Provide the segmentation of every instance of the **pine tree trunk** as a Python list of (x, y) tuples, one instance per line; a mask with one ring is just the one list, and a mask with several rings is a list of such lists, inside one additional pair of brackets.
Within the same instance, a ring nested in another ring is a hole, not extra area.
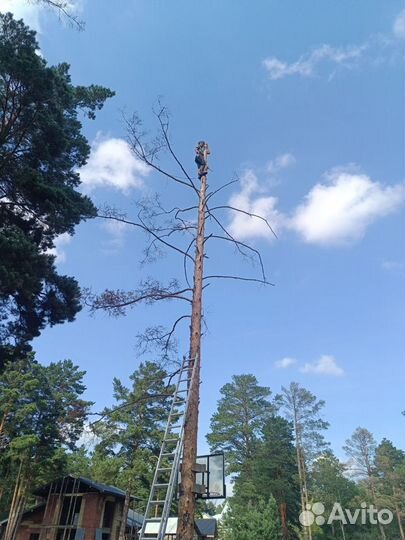
[[(305, 512), (305, 506), (303, 490), (303, 486), (302, 475), (301, 466), (300, 451), (298, 446), (298, 442), (296, 442), (297, 465), (298, 469), (299, 484), (300, 490), (301, 513)], [(306, 532), (304, 527), (304, 537), (307, 537)]]
[[(300, 448), (301, 461), (301, 465), (303, 481), (303, 488), (304, 500), (305, 508), (309, 508), (310, 504), (309, 505), (308, 489), (307, 491), (306, 471), (305, 460), (304, 458), (302, 444)], [(312, 528), (308, 526), (307, 531), (308, 540), (312, 540)]]
[(201, 177), (201, 184), (200, 188), (196, 242), (192, 310), (190, 332), (190, 358), (191, 368), (196, 361), (194, 383), (190, 389), (189, 405), (185, 424), (183, 461), (182, 465), (179, 510), (176, 540), (192, 540), (194, 535), (195, 502), (195, 476), (193, 468), (196, 461), (197, 451), (198, 418), (199, 402), (200, 370), (201, 332), (202, 302), (204, 249), (205, 222), (206, 192), (207, 179), (205, 175)]
[(289, 532), (287, 524), (287, 518), (286, 503), (285, 502), (281, 503), (280, 503), (279, 507), (280, 517), (282, 532), (282, 536), (283, 540), (289, 540), (290, 538)]
[(127, 521), (129, 509), (130, 501), (130, 487), (129, 485), (127, 490), (126, 490), (124, 502), (123, 507), (122, 516), (120, 525), (119, 536), (119, 540), (125, 540), (125, 536)]
[[(373, 503), (378, 510), (377, 498), (377, 494), (375, 488), (374, 479), (372, 475), (370, 470), (368, 468), (368, 474), (370, 483), (372, 498)], [(387, 540), (385, 532), (383, 525), (379, 522), (378, 525), (380, 532), (382, 540)]]
[[(404, 527), (403, 529), (401, 518), (401, 514), (397, 503), (395, 500), (395, 510), (397, 518), (400, 535), (401, 540), (405, 540)], [(394, 499), (396, 499), (398, 494), (397, 495), (396, 490), (393, 486), (393, 491)]]
[(342, 521), (340, 521), (340, 525), (342, 534), (342, 540), (346, 540), (346, 537), (344, 529), (344, 523), (343, 525)]
[[(307, 498), (306, 489), (305, 475), (303, 469), (304, 461), (303, 463), (301, 445), (298, 429), (296, 414), (294, 412), (294, 425), (296, 448), (297, 462), (299, 482), (300, 491), (301, 511), (302, 513), (306, 511)], [(311, 540), (312, 537), (311, 532), (309, 527), (302, 526), (304, 538), (306, 540)]]

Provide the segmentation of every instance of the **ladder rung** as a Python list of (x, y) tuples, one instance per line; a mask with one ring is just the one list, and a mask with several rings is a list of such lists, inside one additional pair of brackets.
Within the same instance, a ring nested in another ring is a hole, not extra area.
[(161, 522), (162, 519), (160, 518), (145, 518), (145, 521), (148, 522), (152, 522), (157, 523)]
[(162, 453), (161, 456), (163, 457), (167, 457), (174, 456), (175, 454), (175, 452), (165, 452), (167, 453)]
[(188, 392), (188, 389), (180, 389), (182, 390), (177, 390), (177, 394), (181, 393)]
[(182, 424), (174, 424), (176, 425), (173, 425), (172, 424), (171, 429), (180, 428), (182, 427)]
[(165, 502), (165, 500), (152, 500), (151, 499), (150, 504), (164, 504)]
[(169, 486), (169, 483), (157, 483), (152, 487), (158, 488), (165, 487)]
[(181, 379), (180, 378), (179, 383), (183, 382), (187, 382), (191, 381), (191, 378), (187, 378), (185, 379)]
[(157, 469), (158, 472), (169, 471), (171, 471), (173, 467), (161, 467)]
[(168, 438), (164, 439), (164, 442), (178, 442), (179, 440), (179, 438), (177, 437), (175, 438)]

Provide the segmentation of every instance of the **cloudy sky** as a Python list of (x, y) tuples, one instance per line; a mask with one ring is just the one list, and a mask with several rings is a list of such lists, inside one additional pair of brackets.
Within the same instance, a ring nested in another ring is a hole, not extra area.
[[(253, 3), (232, 0), (197, 2), (186, 0), (123, 0), (118, 4), (104, 0), (82, 0), (74, 6), (87, 28), (79, 34), (50, 12), (21, 0), (0, 0), (0, 8), (11, 10), (38, 30), (42, 54), (51, 63), (70, 62), (74, 84), (104, 84), (117, 92), (94, 122), (85, 122), (84, 130), (92, 145), (92, 155), (82, 173), (83, 189), (98, 205), (112, 204), (133, 215), (135, 202), (158, 191), (167, 206), (189, 204), (188, 194), (152, 173), (134, 158), (125, 140), (122, 111), (138, 112), (152, 128), (151, 106), (160, 95), (172, 113), (172, 139), (186, 166), (194, 173), (193, 153), (196, 140), (208, 139), (212, 150), (209, 182), (212, 190), (237, 175), (241, 181), (222, 192), (217, 204), (228, 204), (265, 217), (277, 234), (277, 240), (264, 222), (241, 214), (221, 213), (232, 235), (261, 251), (272, 288), (219, 280), (206, 290), (205, 313), (208, 326), (203, 349), (200, 451), (206, 451), (205, 434), (222, 385), (234, 374), (254, 372), (261, 384), (270, 386), (274, 393), (294, 379), (326, 401), (325, 417), (332, 423), (327, 436), (339, 456), (344, 441), (359, 424), (405, 448), (404, 433), (404, 322), (405, 264), (404, 247), (404, 89), (405, 13), (402, 0), (283, 1), (259, 0)], [(68, 357), (87, 370), (88, 397), (96, 402), (96, 409), (111, 403), (111, 377), (126, 379), (140, 361), (135, 349), (136, 335), (151, 324), (168, 325), (181, 311), (175, 306), (138, 308), (119, 320), (83, 311), (75, 322), (45, 331), (34, 345), (43, 363)], [(145, 276), (156, 276), (167, 281), (177, 275), (181, 260), (170, 255), (149, 266), (139, 266), (145, 238), (129, 228), (95, 221), (81, 225), (73, 238), (63, 235), (55, 247), (60, 271), (77, 277), (81, 284), (99, 292), (105, 288), (131, 289)], [(207, 263), (210, 273), (230, 269), (241, 276), (257, 271), (234, 253), (212, 243)], [(187, 351), (187, 324), (179, 333), (181, 353)]]

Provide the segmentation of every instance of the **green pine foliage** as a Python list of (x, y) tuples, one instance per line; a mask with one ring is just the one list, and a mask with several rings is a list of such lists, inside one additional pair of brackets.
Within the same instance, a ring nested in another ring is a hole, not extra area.
[(118, 379), (114, 379), (113, 386), (114, 406), (103, 409), (101, 419), (93, 424), (94, 431), (98, 438), (98, 442), (91, 453), (89, 462), (83, 462), (83, 455), (80, 461), (84, 467), (82, 475), (86, 471), (94, 480), (116, 485), (124, 490), (128, 489), (142, 499), (147, 499), (154, 470), (168, 416), (170, 404), (169, 397), (173, 389), (172, 385), (167, 386), (167, 372), (157, 363), (147, 361), (140, 364), (139, 368), (130, 376), (131, 386), (127, 387)]
[(277, 503), (272, 496), (268, 500), (260, 499), (255, 503), (251, 503), (246, 506), (240, 506), (236, 504), (231, 504), (229, 510), (226, 512), (221, 532), (221, 540), (276, 540), (281, 539), (281, 528), (278, 513)]
[(218, 402), (218, 407), (211, 419), (210, 431), (207, 435), (207, 440), (212, 451), (222, 450), (226, 453), (227, 469), (228, 474), (237, 473), (251, 460), (260, 438), (263, 426), (266, 420), (273, 412), (274, 408), (269, 399), (271, 392), (269, 388), (258, 385), (258, 381), (254, 375), (234, 375), (231, 382), (224, 385), (220, 390), (221, 398)]
[(0, 452), (0, 477), (9, 479), (4, 483), (0, 499), (0, 512), (5, 513), (11, 498), (17, 476), (22, 474), (30, 491), (62, 473), (65, 469), (67, 451), (74, 449), (83, 429), (84, 423), (92, 403), (83, 399), (82, 395), (86, 388), (83, 382), (84, 373), (69, 360), (52, 363), (45, 367), (37, 363), (32, 354), (23, 359), (12, 363), (7, 363), (0, 379), (0, 418), (3, 424), (3, 430), (9, 441), (9, 445)]
[(283, 507), (285, 511), (286, 524), (297, 524), (297, 518), (299, 514), (299, 489), (295, 447), (291, 424), (280, 416), (271, 416), (263, 426), (262, 438), (251, 461), (251, 466), (246, 470), (251, 471), (250, 480), (245, 472), (241, 473), (235, 481), (235, 499), (247, 504), (260, 498), (269, 499), (272, 495), (277, 503), (280, 513), (280, 520), (284, 520)]
[(84, 220), (96, 216), (96, 210), (90, 199), (77, 191), (80, 184), (78, 169), (86, 163), (90, 150), (88, 142), (81, 132), (80, 113), (91, 119), (113, 92), (101, 86), (74, 86), (71, 82), (68, 64), (48, 66), (44, 58), (38, 54), (38, 45), (34, 32), (8, 13), (0, 15), (0, 101), (2, 112), (0, 116), (0, 367), (9, 359), (18, 358), (29, 349), (29, 343), (46, 326), (73, 320), (80, 307), (80, 290), (74, 278), (58, 274), (55, 265), (55, 256), (49, 253), (57, 237), (64, 233), (73, 234), (75, 226)]

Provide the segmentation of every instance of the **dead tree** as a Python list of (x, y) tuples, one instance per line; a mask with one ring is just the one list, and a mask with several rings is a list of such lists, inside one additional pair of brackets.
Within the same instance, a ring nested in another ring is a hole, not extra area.
[[(127, 224), (146, 233), (149, 239), (145, 252), (145, 261), (156, 258), (166, 249), (178, 254), (182, 261), (182, 279), (173, 279), (166, 285), (149, 278), (142, 281), (137, 289), (132, 291), (107, 290), (98, 295), (86, 290), (86, 302), (93, 311), (101, 309), (114, 316), (125, 315), (128, 309), (142, 303), (149, 304), (162, 301), (178, 300), (190, 306), (190, 311), (179, 315), (170, 328), (157, 327), (149, 328), (140, 338), (145, 347), (154, 344), (160, 348), (164, 359), (168, 358), (172, 349), (176, 330), (184, 320), (190, 319), (189, 359), (191, 363), (196, 362), (196, 379), (198, 383), (191, 390), (189, 406), (185, 427), (181, 492), (177, 536), (178, 540), (192, 540), (194, 533), (195, 495), (195, 477), (193, 472), (197, 449), (202, 324), (203, 318), (203, 290), (214, 281), (220, 279), (228, 279), (272, 285), (266, 278), (264, 266), (260, 252), (252, 246), (235, 238), (224, 224), (223, 212), (241, 213), (253, 219), (262, 221), (271, 234), (275, 234), (267, 220), (245, 209), (222, 204), (214, 204), (215, 197), (223, 190), (238, 183), (238, 178), (232, 179), (210, 192), (207, 185), (209, 151), (207, 143), (200, 141), (196, 149), (196, 162), (198, 166), (198, 179), (189, 174), (174, 150), (169, 135), (169, 116), (165, 107), (160, 105), (154, 111), (158, 126), (158, 135), (149, 142), (137, 115), (125, 119), (130, 146), (135, 156), (150, 168), (190, 194), (190, 204), (166, 209), (159, 198), (139, 202), (137, 217), (133, 219), (110, 207), (98, 212), (100, 218)], [(239, 254), (255, 263), (256, 275), (240, 275), (221, 273), (203, 273), (208, 243), (218, 241), (235, 248)], [(178, 172), (171, 172), (161, 165), (159, 159), (162, 152), (167, 152)]]

